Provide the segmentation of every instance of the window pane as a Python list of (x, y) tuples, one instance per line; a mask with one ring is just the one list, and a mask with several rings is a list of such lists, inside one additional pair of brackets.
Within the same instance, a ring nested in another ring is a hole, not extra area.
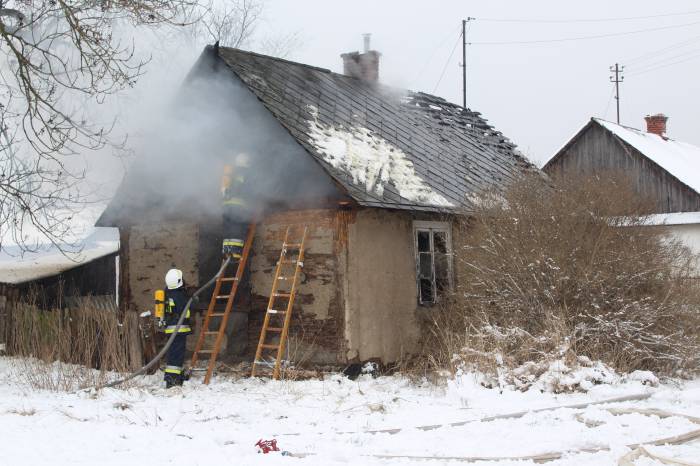
[(444, 254), (435, 254), (435, 276), (436, 287), (438, 292), (448, 290), (450, 285), (449, 280), (449, 256)]
[(418, 249), (419, 252), (430, 252), (430, 231), (417, 231)]
[(421, 279), (419, 283), (420, 287), (420, 301), (424, 303), (430, 303), (434, 301), (433, 298), (432, 282), (428, 279)]
[(440, 253), (446, 254), (448, 252), (447, 247), (447, 233), (443, 232), (435, 231), (434, 234), (434, 246), (435, 252)]
[(432, 279), (432, 254), (428, 253), (419, 253), (419, 277), (422, 278)]

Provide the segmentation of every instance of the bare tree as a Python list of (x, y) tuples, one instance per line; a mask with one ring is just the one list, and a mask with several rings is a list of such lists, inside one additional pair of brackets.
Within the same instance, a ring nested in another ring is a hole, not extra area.
[(276, 57), (285, 58), (301, 46), (303, 41), (299, 32), (281, 33), (271, 35), (255, 41), (255, 37), (258, 27), (264, 19), (265, 2), (261, 0), (230, 0), (224, 3), (218, 3), (211, 6), (202, 19), (192, 31), (195, 36), (208, 42), (219, 42), (221, 46), (252, 49)]
[(8, 0), (0, 3), (0, 111), (0, 218), (2, 222), (0, 242), (9, 235), (24, 249), (31, 249), (32, 244), (23, 232), (26, 228), (35, 230), (55, 244), (61, 244), (81, 194), (78, 187), (82, 172), (70, 169), (67, 156), (117, 143), (109, 139), (110, 126), (91, 121), (86, 112), (86, 104), (93, 102), (101, 103), (110, 95), (133, 85), (141, 74), (146, 61), (135, 57), (133, 43), (120, 41), (114, 30), (121, 25), (150, 26), (182, 23), (183, 16), (194, 17), (192, 11), (202, 7), (193, 0)]
[[(113, 124), (103, 115), (91, 115), (87, 109), (103, 103), (111, 96), (134, 86), (150, 60), (137, 53), (134, 40), (124, 38), (135, 28), (145, 27), (157, 30), (165, 37), (172, 31), (183, 30), (198, 42), (220, 41), (223, 46), (245, 47), (250, 45), (264, 10), (264, 0), (0, 0), (0, 249), (4, 240), (10, 239), (24, 251), (34, 249), (37, 233), (64, 251), (73, 216), (84, 207), (80, 204), (87, 198), (81, 190), (84, 173), (72, 160), (78, 155), (105, 148), (125, 149), (124, 140), (112, 134)], [(285, 55), (298, 44), (298, 35), (267, 40), (276, 55)], [(168, 26), (188, 26), (174, 29)]]
[(224, 46), (239, 48), (247, 46), (254, 33), (263, 12), (263, 3), (253, 0), (235, 0), (220, 4), (216, 4), (211, 7), (203, 21), (199, 23), (203, 29), (205, 29), (213, 42), (219, 41)]

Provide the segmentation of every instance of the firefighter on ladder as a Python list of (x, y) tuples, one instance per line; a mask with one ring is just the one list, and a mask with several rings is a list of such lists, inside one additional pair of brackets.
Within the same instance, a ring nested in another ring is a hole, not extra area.
[[(163, 324), (165, 333), (169, 336), (175, 332), (179, 320), (188, 300), (182, 273), (180, 269), (170, 269), (165, 277), (166, 286), (164, 304), (164, 315)], [(187, 335), (191, 334), (190, 310), (187, 309), (185, 317), (168, 351), (167, 355), (164, 379), (168, 389), (174, 386), (181, 386), (185, 380), (184, 367), (185, 352)]]
[[(222, 254), (226, 257), (231, 257), (233, 261), (239, 261), (242, 256), (249, 225), (252, 220), (252, 211), (244, 196), (249, 181), (247, 178), (250, 161), (248, 155), (240, 152), (235, 158), (233, 165), (225, 165), (221, 188), (223, 209), (223, 227), (224, 237)], [(239, 287), (244, 284), (240, 282)]]

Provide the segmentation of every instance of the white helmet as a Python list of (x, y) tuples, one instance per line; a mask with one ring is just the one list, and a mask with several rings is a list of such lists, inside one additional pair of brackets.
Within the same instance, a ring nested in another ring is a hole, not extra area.
[(246, 153), (240, 152), (242, 153), (237, 154), (234, 161), (236, 167), (239, 167), (246, 168), (250, 166), (250, 158), (248, 154)]
[(170, 269), (166, 274), (165, 278), (165, 282), (168, 289), (177, 289), (183, 285), (183, 275), (181, 270), (177, 269)]

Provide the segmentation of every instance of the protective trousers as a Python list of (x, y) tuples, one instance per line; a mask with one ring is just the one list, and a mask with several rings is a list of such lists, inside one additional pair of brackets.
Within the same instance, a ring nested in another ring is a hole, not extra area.
[(177, 385), (182, 385), (184, 378), (184, 364), (187, 334), (179, 333), (175, 336), (174, 340), (167, 353), (165, 373), (164, 379), (166, 383), (166, 388)]

